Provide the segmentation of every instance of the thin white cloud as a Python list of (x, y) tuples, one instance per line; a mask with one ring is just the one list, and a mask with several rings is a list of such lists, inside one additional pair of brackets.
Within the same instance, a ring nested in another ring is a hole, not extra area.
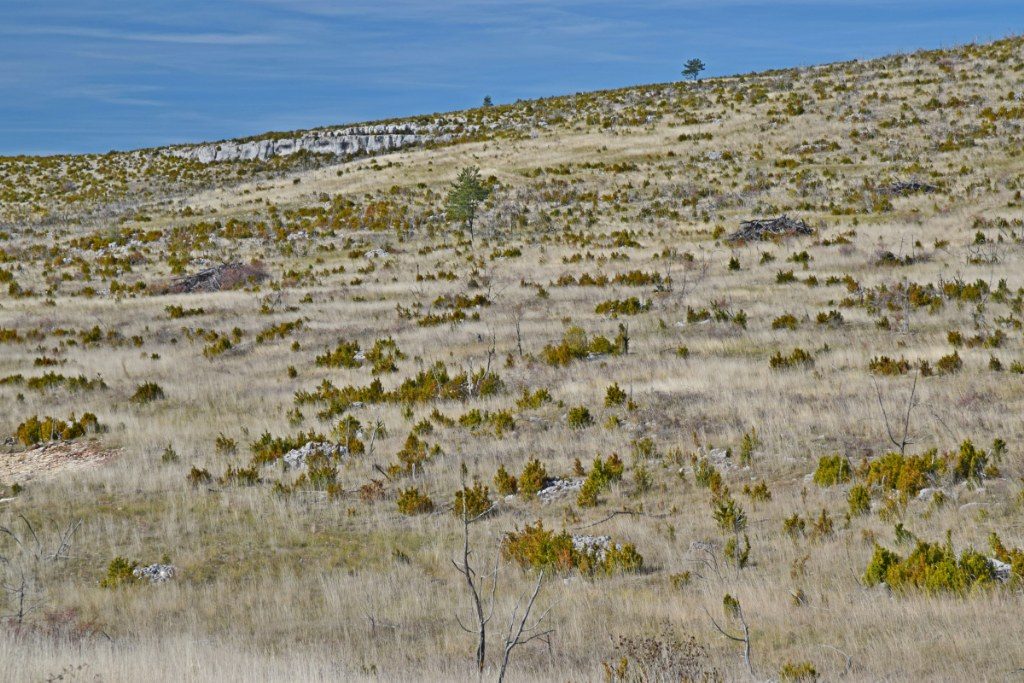
[(152, 107), (165, 107), (165, 103), (159, 100), (145, 97), (145, 93), (152, 93), (160, 90), (160, 88), (148, 86), (100, 85), (99, 84), (74, 86), (65, 90), (61, 93), (64, 97), (86, 99), (117, 105)]
[(178, 32), (157, 32), (121, 31), (70, 26), (56, 26), (52, 27), (14, 27), (6, 29), (0, 28), (0, 33), (11, 35), (44, 35), (154, 43), (161, 43), (185, 45), (204, 45), (227, 46), (284, 44), (292, 41), (282, 36), (258, 33)]

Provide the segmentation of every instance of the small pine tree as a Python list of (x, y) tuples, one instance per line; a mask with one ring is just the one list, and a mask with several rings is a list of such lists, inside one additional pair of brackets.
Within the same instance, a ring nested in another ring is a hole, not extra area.
[(491, 190), (482, 181), (479, 174), (479, 169), (475, 167), (466, 167), (461, 170), (457, 178), (452, 184), (447, 196), (446, 208), (449, 219), (460, 223), (465, 231), (469, 233), (471, 242), (474, 237), (474, 225), (479, 204), (489, 196)]
[(690, 78), (696, 82), (699, 78), (700, 73), (707, 67), (704, 62), (698, 58), (692, 58), (685, 63), (682, 73), (685, 76)]

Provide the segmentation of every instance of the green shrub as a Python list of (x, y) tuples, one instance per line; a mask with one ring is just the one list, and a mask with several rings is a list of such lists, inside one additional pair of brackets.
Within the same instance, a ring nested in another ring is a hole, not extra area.
[(78, 419), (72, 414), (67, 421), (48, 416), (41, 419), (37, 416), (32, 416), (17, 426), (15, 436), (25, 447), (57, 440), (70, 440), (84, 436), (88, 432), (98, 433), (104, 429), (94, 414), (86, 412)]
[(518, 483), (515, 477), (509, 474), (503, 465), (500, 465), (494, 478), (493, 482), (498, 493), (503, 496), (513, 495), (517, 493), (518, 489)]
[(698, 458), (694, 455), (693, 460), (693, 465), (695, 480), (698, 486), (709, 489), (713, 495), (717, 496), (725, 490), (724, 480), (721, 474), (715, 466), (707, 458)]
[(315, 358), (315, 364), (320, 367), (337, 368), (356, 368), (360, 367), (362, 363), (357, 357), (360, 351), (359, 343), (354, 341), (340, 340), (333, 351), (329, 351)]
[(222, 455), (231, 455), (237, 453), (237, 442), (233, 439), (226, 436), (222, 433), (219, 433), (215, 440), (215, 450)]
[(598, 495), (607, 490), (611, 483), (621, 481), (624, 471), (624, 464), (617, 454), (613, 454), (603, 461), (599, 457), (595, 458), (591, 470), (583, 484), (577, 498), (577, 504), (583, 507), (592, 507), (598, 504)]
[(726, 542), (723, 548), (723, 555), (738, 569), (743, 569), (748, 565), (751, 548), (748, 535), (744, 533), (742, 546), (739, 541), (738, 535), (730, 537)]
[(858, 516), (870, 513), (871, 506), (869, 489), (863, 485), (854, 485), (850, 490), (847, 498), (849, 509), (850, 516)]
[(811, 539), (817, 541), (829, 538), (834, 534), (834, 521), (828, 513), (826, 509), (822, 508), (820, 515), (812, 524), (811, 531), (809, 535)]
[(434, 505), (431, 499), (426, 495), (420, 492), (418, 488), (414, 487), (410, 487), (401, 491), (397, 499), (397, 505), (399, 512), (405, 515), (410, 516), (429, 513), (434, 510)]
[(792, 662), (786, 661), (780, 669), (780, 679), (784, 681), (814, 681), (818, 679), (818, 673), (814, 666), (809, 662), (805, 661), (801, 662)]
[(589, 507), (594, 507), (599, 503), (598, 496), (603, 490), (602, 486), (595, 478), (588, 477), (583, 483), (577, 496), (576, 502), (579, 506), (584, 508)]
[(521, 398), (517, 401), (516, 406), (521, 410), (534, 409), (538, 409), (544, 405), (552, 402), (552, 398), (548, 390), (543, 387), (531, 393), (524, 389)]
[(844, 319), (842, 315), (838, 310), (831, 310), (827, 312), (819, 312), (816, 317), (816, 323), (820, 325), (830, 325), (835, 327), (843, 325)]
[(893, 552), (876, 545), (873, 555), (865, 571), (864, 582), (870, 586), (884, 581), (893, 591), (903, 592), (914, 589), (930, 594), (951, 593), (962, 595), (976, 589), (991, 586), (995, 580), (994, 570), (983, 555), (969, 548), (964, 550), (958, 558), (949, 541), (944, 545), (919, 541), (911, 554), (905, 560)]
[(746, 466), (751, 464), (754, 451), (761, 445), (755, 428), (751, 428), (749, 432), (744, 433), (741, 440), (739, 455), (739, 461), (741, 465)]
[(627, 395), (625, 391), (621, 389), (617, 383), (614, 383), (607, 388), (605, 399), (605, 407), (611, 407), (624, 404), (627, 398)]
[(164, 399), (165, 395), (164, 390), (157, 384), (152, 382), (148, 382), (138, 386), (135, 392), (129, 399), (131, 403), (141, 405)]
[(510, 411), (489, 412), (475, 408), (459, 417), (458, 423), (465, 428), (476, 431), (486, 426), (491, 428), (498, 438), (515, 429), (515, 421)]
[(539, 491), (543, 488), (547, 480), (548, 475), (544, 467), (537, 458), (531, 458), (524, 467), (523, 471), (518, 479), (518, 487), (519, 491), (524, 498), (528, 500), (534, 498)]
[(393, 391), (385, 391), (379, 379), (375, 379), (369, 385), (360, 387), (351, 385), (340, 388), (325, 380), (313, 391), (300, 391), (295, 394), (296, 405), (321, 404), (327, 406), (317, 414), (323, 420), (345, 412), (358, 402), (370, 404), (389, 403), (411, 405), (439, 400), (460, 400), (496, 395), (504, 389), (504, 383), (498, 375), (483, 368), (473, 373), (463, 372), (456, 375), (450, 374), (445, 364), (439, 361), (430, 368), (419, 372), (415, 377), (406, 379)]
[(265, 432), (255, 441), (250, 444), (250, 449), (253, 454), (252, 460), (253, 464), (264, 465), (277, 461), (287, 452), (299, 448), (311, 442), (325, 442), (330, 440), (324, 435), (311, 430), (306, 433), (300, 432), (294, 436), (278, 437), (272, 437), (269, 432)]
[(988, 455), (983, 449), (977, 449), (970, 439), (963, 441), (954, 459), (952, 474), (955, 482), (965, 481), (979, 483), (986, 473), (986, 469), (990, 466)]
[(936, 368), (939, 373), (945, 375), (958, 373), (963, 367), (962, 360), (957, 351), (952, 352), (954, 353), (941, 357), (936, 364)]
[(365, 358), (371, 365), (371, 371), (373, 375), (398, 372), (397, 362), (406, 358), (405, 354), (400, 350), (396, 342), (390, 337), (375, 340), (373, 347), (365, 354)]
[(595, 308), (595, 313), (610, 315), (614, 317), (620, 315), (636, 315), (650, 310), (652, 304), (650, 300), (642, 301), (634, 296), (626, 299), (618, 300), (614, 299), (601, 302)]
[(331, 498), (336, 498), (343, 492), (337, 481), (338, 468), (326, 454), (316, 451), (307, 457), (305, 470), (296, 480), (291, 487), (292, 491), (312, 490), (317, 491), (326, 491)]
[(186, 317), (201, 315), (205, 314), (205, 310), (202, 308), (190, 308), (186, 309), (179, 305), (167, 305), (165, 309), (170, 319), (178, 319)]
[(881, 356), (870, 359), (868, 367), (870, 373), (878, 375), (893, 376), (904, 375), (908, 373), (911, 367), (910, 362), (902, 357), (897, 360), (886, 356)]
[(219, 336), (203, 348), (203, 353), (204, 357), (211, 358), (222, 355), (231, 349), (233, 345), (228, 337), (224, 336)]
[(770, 367), (773, 369), (790, 369), (798, 366), (809, 367), (814, 365), (813, 357), (806, 351), (801, 348), (797, 347), (787, 356), (783, 356), (782, 353), (777, 351), (770, 359)]
[(172, 464), (180, 461), (180, 457), (171, 444), (168, 444), (163, 451), (161, 455), (161, 462), (165, 464)]
[(1024, 579), (1024, 550), (1017, 548), (1007, 548), (996, 533), (992, 532), (989, 536), (989, 542), (994, 556), (997, 560), (1011, 565), (1011, 580), (1015, 585), (1019, 586)]
[(393, 474), (410, 474), (416, 469), (420, 468), (436, 454), (440, 452), (439, 447), (429, 448), (427, 443), (419, 439), (414, 433), (410, 432), (402, 448), (398, 451), (397, 456), (399, 464), (393, 467)]
[(109, 563), (105, 577), (100, 582), (100, 586), (104, 588), (115, 588), (136, 583), (138, 579), (133, 572), (140, 564), (135, 561), (130, 561), (123, 557), (117, 556)]
[(747, 517), (745, 511), (736, 502), (732, 497), (723, 497), (714, 503), (713, 512), (714, 519), (722, 531), (728, 533), (738, 533), (744, 530), (747, 525)]
[(745, 483), (743, 490), (744, 495), (746, 495), (752, 500), (762, 502), (766, 502), (771, 500), (771, 493), (765, 481), (761, 481), (753, 486)]
[(612, 542), (603, 550), (576, 546), (571, 535), (567, 531), (557, 532), (543, 528), (543, 522), (539, 521), (534, 526), (526, 525), (524, 529), (508, 532), (502, 543), (502, 552), (505, 558), (515, 562), (525, 568), (561, 573), (576, 571), (589, 576), (600, 574), (631, 573), (639, 571), (643, 565), (643, 559), (632, 544), (619, 545)]
[(593, 425), (594, 420), (589, 410), (586, 406), (577, 406), (572, 408), (568, 411), (567, 418), (567, 425), (573, 429), (582, 429)]
[(799, 324), (797, 319), (794, 315), (787, 313), (775, 318), (772, 322), (772, 329), (778, 330), (779, 329), (783, 329), (796, 330)]
[(289, 335), (302, 328), (304, 324), (302, 320), (296, 320), (282, 322), (268, 327), (257, 333), (255, 340), (258, 345), (276, 339), (283, 339)]
[(789, 517), (788, 517), (783, 520), (783, 531), (789, 536), (794, 539), (804, 535), (806, 527), (806, 521), (797, 513), (795, 513)]
[(190, 470), (190, 471), (186, 476), (186, 480), (192, 487), (196, 487), (208, 484), (212, 482), (212, 475), (205, 469), (201, 469), (194, 466)]
[(851, 478), (851, 468), (847, 459), (843, 456), (839, 454), (828, 456), (824, 456), (819, 459), (818, 465), (813, 477), (814, 482), (821, 487), (829, 487), (848, 482)]
[(591, 354), (602, 354), (619, 355), (628, 352), (628, 338), (622, 331), (620, 326), (620, 334), (616, 338), (614, 342), (600, 335), (590, 338), (582, 328), (575, 326), (567, 329), (563, 335), (562, 341), (557, 345), (548, 345), (543, 348), (541, 354), (543, 359), (547, 364), (555, 366), (565, 366), (575, 360), (586, 358)]
[(489, 497), (489, 489), (475, 478), (473, 485), (464, 487), (456, 492), (454, 500), (453, 514), (461, 519), (464, 513), (470, 519), (478, 517), (491, 509), (492, 503)]
[(229, 465), (226, 470), (223, 476), (218, 479), (218, 483), (223, 486), (227, 485), (250, 486), (255, 486), (261, 482), (258, 469), (256, 465), (252, 465), (246, 468), (235, 467)]
[(933, 449), (920, 456), (906, 456), (897, 452), (891, 452), (874, 460), (868, 465), (864, 482), (869, 486), (878, 486), (884, 489), (899, 492), (907, 496), (913, 496), (930, 484), (932, 478), (943, 471), (944, 463), (937, 458), (937, 452)]

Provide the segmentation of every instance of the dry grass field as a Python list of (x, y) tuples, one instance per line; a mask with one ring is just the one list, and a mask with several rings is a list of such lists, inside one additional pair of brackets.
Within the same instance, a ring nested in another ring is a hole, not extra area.
[[(0, 159), (0, 479), (1, 679), (6, 680), (465, 680), (498, 678), (508, 635), (539, 586), (523, 635), (509, 657), (506, 680), (1014, 680), (1024, 671), (1024, 221), (1024, 39), (818, 67), (569, 96), (460, 113), (468, 132), (454, 141), (350, 160), (309, 157), (200, 165), (155, 150), (90, 157)], [(478, 167), (489, 191), (470, 235), (445, 212), (450, 183), (467, 166)], [(474, 579), (490, 618), (481, 674), (475, 658), (476, 616), (461, 564), (467, 527)], [(731, 241), (742, 220), (785, 215), (812, 233)], [(245, 272), (205, 291), (183, 292), (179, 278), (230, 262)], [(286, 469), (282, 455), (307, 443), (343, 446)], [(156, 584), (132, 575), (133, 564), (173, 563), (174, 579)], [(603, 550), (580, 549), (584, 536), (610, 536)], [(556, 479), (572, 483), (568, 491), (530, 495)]]

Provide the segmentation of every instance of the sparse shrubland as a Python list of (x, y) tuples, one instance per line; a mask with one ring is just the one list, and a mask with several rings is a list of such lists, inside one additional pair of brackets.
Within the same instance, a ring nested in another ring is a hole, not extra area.
[[(89, 664), (78, 677), (168, 679), (153, 662), (188, 661), (191, 677), (251, 680), (476, 680), (476, 607), (459, 564), (466, 549), (485, 618), (496, 579), (483, 678), (497, 672), (508, 616), (536, 595), (537, 639), (514, 649), (507, 680), (602, 680), (871, 679), (944, 680), (1012, 678), (1023, 656), (1024, 511), (1024, 240), (1020, 89), (1024, 40), (1009, 40), (815, 67), (570, 95), (390, 122), (396, 126), (436, 125), (452, 137), (381, 154), (344, 158), (308, 154), (202, 164), (165, 148), (99, 155), (0, 158), (0, 462), (0, 528), (20, 528), (22, 515), (41, 536), (76, 520), (73, 552), (25, 556), (0, 532), (0, 586), (25, 569), (28, 608), (15, 625), (19, 590), (0, 592), (0, 668), (10, 680), (55, 680), (71, 662)], [(784, 215), (807, 230), (730, 239), (744, 221)], [(172, 586), (138, 580), (136, 559), (174, 556)]]

